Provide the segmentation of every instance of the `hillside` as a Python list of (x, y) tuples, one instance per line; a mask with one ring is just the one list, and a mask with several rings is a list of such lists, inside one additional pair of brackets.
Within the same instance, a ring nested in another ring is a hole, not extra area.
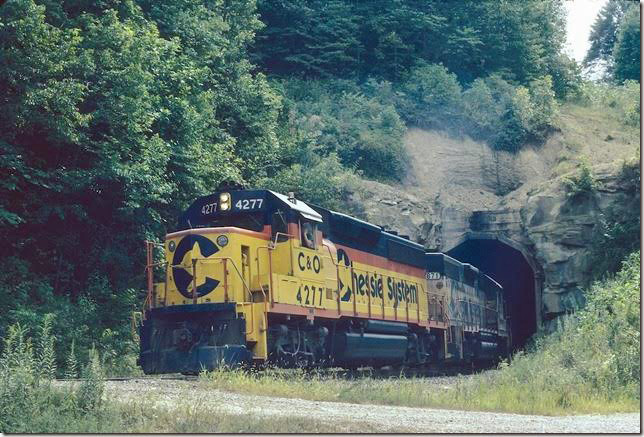
[(562, 105), (554, 123), (556, 127), (543, 144), (529, 144), (516, 153), (494, 150), (485, 143), (473, 140), (466, 136), (456, 137), (443, 131), (410, 128), (404, 136), (405, 151), (409, 154), (409, 169), (402, 183), (385, 184), (370, 180), (362, 180), (354, 197), (364, 204), (367, 218), (383, 224), (390, 224), (393, 230), (398, 225), (401, 233), (415, 235), (409, 226), (392, 223), (391, 216), (384, 212), (380, 221), (375, 202), (387, 204), (398, 198), (408, 198), (421, 210), (436, 205), (467, 211), (500, 209), (520, 206), (528, 196), (558, 179), (576, 174), (582, 161), (601, 172), (618, 172), (621, 165), (628, 160), (639, 159), (640, 136), (639, 127), (625, 124), (619, 108), (588, 106), (572, 103)]
[[(409, 170), (404, 180), (394, 185), (362, 180), (351, 197), (353, 209), (361, 212), (364, 219), (388, 227), (435, 250), (447, 251), (491, 273), (517, 301), (509, 301), (523, 317), (533, 317), (534, 328), (524, 327), (526, 339), (540, 326), (554, 329), (557, 315), (578, 309), (585, 301), (584, 290), (593, 279), (615, 272), (622, 257), (639, 246), (639, 131), (637, 127), (624, 122), (624, 109), (618, 105), (584, 105), (568, 102), (560, 108), (552, 131), (543, 143), (526, 145), (516, 153), (496, 150), (484, 143), (434, 130), (409, 129), (404, 138), (405, 149), (409, 155)], [(506, 274), (525, 268), (522, 284)], [(526, 265), (516, 264), (517, 257), (525, 259)], [(490, 240), (502, 243), (485, 243)]]

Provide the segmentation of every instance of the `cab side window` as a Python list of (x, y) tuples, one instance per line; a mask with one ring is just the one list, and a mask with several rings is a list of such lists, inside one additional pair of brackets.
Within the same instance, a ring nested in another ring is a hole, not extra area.
[(289, 238), (284, 234), (288, 234), (288, 227), (286, 218), (286, 214), (283, 210), (278, 210), (272, 214), (271, 223), (272, 235), (272, 239), (275, 239), (275, 237), (279, 232), (278, 241), (276, 242), (282, 242), (287, 240)]
[(316, 237), (317, 225), (309, 221), (301, 221), (300, 224), (301, 242), (303, 246), (312, 249), (316, 249)]

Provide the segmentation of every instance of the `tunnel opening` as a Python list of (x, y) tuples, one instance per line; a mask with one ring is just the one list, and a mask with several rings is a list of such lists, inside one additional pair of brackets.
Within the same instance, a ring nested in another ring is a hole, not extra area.
[(518, 250), (496, 239), (468, 239), (447, 252), (452, 257), (475, 266), (498, 282), (504, 289), (510, 328), (512, 337), (512, 347), (515, 351), (523, 348), (528, 340), (537, 330), (537, 321), (535, 283), (535, 272), (522, 253)]

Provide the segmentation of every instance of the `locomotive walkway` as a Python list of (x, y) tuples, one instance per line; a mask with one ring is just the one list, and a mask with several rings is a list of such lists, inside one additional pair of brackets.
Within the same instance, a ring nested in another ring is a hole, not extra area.
[(234, 414), (245, 414), (273, 416), (315, 418), (326, 422), (347, 423), (353, 432), (363, 424), (369, 424), (368, 429), (378, 432), (461, 433), (640, 433), (640, 413), (600, 415), (558, 416), (546, 416), (418, 408), (381, 405), (340, 403), (231, 393), (209, 388), (196, 381), (165, 380), (159, 379), (132, 379), (123, 381), (107, 381), (106, 393), (109, 398), (119, 401), (146, 399), (152, 402), (156, 408), (175, 409), (180, 410), (189, 405)]

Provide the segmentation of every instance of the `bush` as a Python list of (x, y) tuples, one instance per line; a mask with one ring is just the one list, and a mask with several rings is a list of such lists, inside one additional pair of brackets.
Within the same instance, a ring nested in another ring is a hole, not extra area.
[(558, 107), (551, 77), (546, 76), (532, 81), (528, 88), (521, 86), (514, 86), (496, 74), (485, 79), (478, 79), (473, 82), (471, 87), (463, 92), (463, 118), (465, 131), (477, 139), (485, 141), (498, 150), (517, 151), (529, 140), (540, 142), (544, 140), (553, 123), (556, 116)]
[(490, 140), (501, 128), (501, 119), (503, 108), (495, 98), (489, 85), (484, 79), (476, 79), (468, 89), (463, 92), (463, 104), (465, 128), (471, 136), (477, 139)]
[(409, 123), (420, 126), (447, 130), (458, 124), (457, 118), (462, 115), (461, 100), (461, 94), (462, 90), (456, 76), (441, 65), (420, 63), (411, 72), (405, 81), (401, 84), (401, 89), (404, 94), (403, 99), (399, 105), (402, 115)]
[[(115, 292), (105, 278), (98, 275), (92, 276), (86, 289), (79, 293), (75, 299), (55, 293), (51, 284), (40, 275), (35, 274), (35, 264), (15, 257), (8, 257), (3, 260), (4, 269), (0, 274), (0, 294), (11, 297), (0, 302), (0, 310), (4, 316), (0, 324), (0, 335), (6, 337), (8, 326), (18, 323), (22, 326), (39, 326), (46, 322), (50, 333), (59, 341), (53, 358), (57, 368), (63, 368), (73, 342), (82, 366), (86, 361), (93, 343), (100, 352), (106, 372), (111, 375), (125, 375), (140, 372), (134, 362), (139, 347), (132, 337), (129, 320), (133, 310), (137, 308), (136, 302), (137, 298), (135, 290), (127, 289)], [(55, 318), (49, 314), (56, 314)]]
[(531, 118), (529, 122), (529, 130), (536, 138), (543, 139), (548, 130), (552, 125), (558, 110), (558, 105), (553, 87), (553, 82), (551, 76), (545, 76), (531, 82), (529, 88), (530, 98), (532, 109)]
[(633, 253), (624, 260), (621, 270), (615, 278), (594, 284), (588, 292), (586, 306), (576, 314), (561, 318), (558, 330), (552, 334), (538, 337), (528, 352), (515, 355), (510, 365), (505, 367), (487, 383), (470, 389), (470, 394), (482, 400), (486, 393), (496, 393), (508, 398), (504, 401), (540, 405), (543, 410), (567, 410), (573, 412), (594, 411), (627, 411), (638, 407), (640, 395), (640, 312), (640, 251)]
[(591, 194), (599, 187), (599, 183), (596, 180), (589, 165), (586, 161), (582, 161), (579, 166), (579, 170), (577, 174), (565, 177), (563, 180), (564, 185), (567, 191), (567, 196), (572, 197), (584, 194)]
[(579, 315), (579, 328), (577, 334), (581, 338), (596, 341), (598, 347), (593, 351), (595, 355), (593, 361), (583, 363), (590, 366), (592, 371), (587, 372), (594, 387), (606, 392), (625, 393), (629, 398), (640, 399), (640, 295), (640, 269), (641, 265), (640, 252), (636, 251), (630, 254), (622, 263), (622, 268), (615, 277), (596, 284), (590, 290), (586, 307)]
[[(327, 158), (331, 153), (337, 155), (342, 166), (350, 170), (356, 170), (366, 177), (381, 180), (398, 180), (402, 178), (407, 160), (402, 140), (405, 131), (405, 127), (393, 105), (386, 100), (392, 89), (385, 83), (368, 83), (363, 89), (352, 82), (336, 80), (322, 81), (308, 81), (292, 79), (275, 83), (282, 89), (285, 96), (287, 111), (283, 121), (288, 125), (288, 133), (284, 135), (287, 144), (283, 160), (285, 165), (298, 164), (309, 167)], [(278, 173), (277, 179), (284, 179)]]

